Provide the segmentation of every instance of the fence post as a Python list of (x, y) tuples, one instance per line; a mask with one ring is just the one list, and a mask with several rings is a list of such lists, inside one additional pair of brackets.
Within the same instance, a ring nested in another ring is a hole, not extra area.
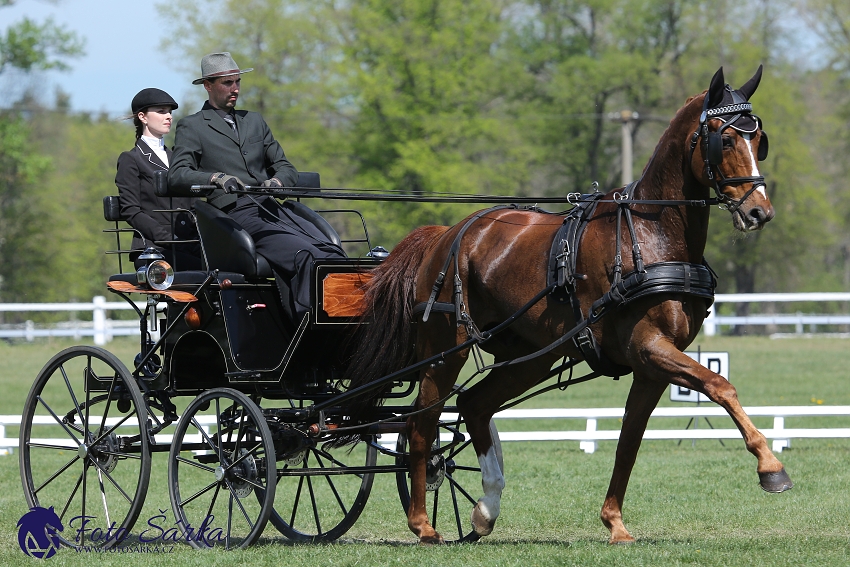
[(717, 307), (716, 306), (712, 309), (710, 309), (708, 314), (704, 321), (703, 325), (703, 329), (706, 336), (715, 336), (716, 332), (716, 325), (714, 321), (716, 317), (716, 311)]
[[(782, 452), (784, 448), (789, 448), (791, 445), (791, 439), (778, 439), (774, 438), (772, 445), (772, 450), (776, 452)], [(784, 416), (775, 416), (773, 426), (774, 431), (777, 432), (784, 429)]]
[(33, 320), (27, 320), (25, 323), (25, 337), (28, 342), (32, 342), (34, 339), (34, 332), (35, 326)]
[(104, 296), (95, 296), (93, 299), (93, 329), (94, 343), (99, 346), (102, 346), (106, 344), (106, 311), (105, 306), (106, 300)]
[[(586, 440), (584, 441), (580, 441), (580, 449), (586, 453), (590, 454), (594, 453), (598, 446), (597, 441), (593, 440)], [(597, 428), (597, 418), (588, 418), (586, 426), (586, 432), (596, 432)]]
[[(0, 456), (5, 455), (9, 455), (13, 453), (13, 449), (8, 447), (0, 448)], [(5, 425), (0, 423), (0, 439), (6, 439), (5, 430)]]

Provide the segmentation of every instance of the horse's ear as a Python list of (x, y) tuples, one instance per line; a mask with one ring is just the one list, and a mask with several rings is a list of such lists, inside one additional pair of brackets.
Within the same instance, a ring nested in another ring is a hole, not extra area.
[(720, 67), (713, 77), (710, 84), (707, 95), (708, 101), (707, 108), (713, 108), (717, 106), (722, 102), (724, 95), (725, 81), (722, 67)]
[(762, 76), (763, 66), (764, 65), (760, 65), (758, 69), (752, 78), (743, 85), (738, 91), (744, 96), (746, 100), (749, 100), (752, 95), (756, 90), (760, 82)]

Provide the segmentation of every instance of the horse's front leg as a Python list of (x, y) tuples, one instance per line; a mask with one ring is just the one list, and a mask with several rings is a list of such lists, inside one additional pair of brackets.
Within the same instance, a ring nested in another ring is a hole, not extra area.
[(633, 467), (650, 415), (657, 404), (667, 385), (646, 378), (636, 371), (626, 404), (621, 431), (617, 448), (614, 467), (609, 487), (600, 515), (601, 520), (611, 533), (609, 544), (632, 543), (634, 539), (625, 527), (622, 517), (622, 508), (624, 497)]
[(746, 447), (757, 459), (757, 469), (761, 486), (765, 491), (777, 493), (786, 491), (794, 486), (781, 463), (771, 450), (764, 435), (757, 429), (743, 409), (739, 401), (735, 387), (724, 378), (701, 365), (666, 341), (660, 340), (644, 352), (652, 352), (649, 358), (660, 371), (660, 377), (671, 383), (704, 393), (713, 401), (725, 409), (736, 425), (743, 437)]

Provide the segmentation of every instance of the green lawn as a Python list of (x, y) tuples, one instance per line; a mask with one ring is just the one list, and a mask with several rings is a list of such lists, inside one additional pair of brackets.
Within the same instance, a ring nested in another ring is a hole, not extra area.
[[(797, 440), (780, 457), (797, 486), (781, 495), (766, 494), (758, 488), (755, 461), (739, 441), (698, 441), (695, 445), (665, 441), (646, 441), (638, 458), (624, 506), (626, 525), (639, 542), (627, 547), (610, 547), (598, 516), (613, 464), (615, 442), (601, 442), (598, 451), (590, 456), (578, 450), (578, 443), (504, 443), (507, 486), (503, 495), (502, 514), (493, 535), (476, 544), (445, 547), (420, 547), (407, 529), (393, 477), (380, 474), (361, 518), (341, 540), (331, 545), (292, 545), (279, 538), (271, 525), (260, 544), (243, 552), (200, 552), (178, 545), (172, 553), (80, 556), (67, 548), (48, 561), (58, 565), (219, 565), (248, 564), (307, 566), (332, 565), (666, 565), (850, 565), (850, 499), (847, 495), (850, 440)], [(744, 405), (850, 405), (847, 362), (849, 342), (836, 339), (804, 340), (717, 337), (697, 340), (703, 350), (729, 350), (732, 380)], [(0, 414), (19, 414), (31, 382), (43, 363), (70, 343), (55, 341), (0, 346)], [(16, 522), (26, 510), (20, 487), (17, 455), (0, 457), (0, 565), (33, 564), (18, 548)], [(527, 401), (524, 407), (622, 407), (632, 379), (626, 377), (617, 382), (604, 378)], [(167, 455), (154, 455), (151, 486), (139, 524), (163, 510), (171, 517), (166, 478)], [(584, 428), (583, 421), (573, 423), (499, 422), (500, 429), (566, 427)], [(845, 419), (799, 418), (786, 421), (786, 427), (848, 424)], [(108, 348), (128, 363), (138, 349), (132, 341), (116, 340)], [(659, 419), (649, 427), (684, 426)], [(661, 404), (676, 406), (666, 395)], [(616, 420), (599, 426), (617, 427)], [(714, 426), (731, 426), (727, 419)], [(18, 434), (10, 427), (6, 435)]]

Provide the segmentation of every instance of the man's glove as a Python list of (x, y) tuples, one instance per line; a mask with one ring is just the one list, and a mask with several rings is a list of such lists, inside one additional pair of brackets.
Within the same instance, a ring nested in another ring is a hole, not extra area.
[(230, 193), (234, 190), (239, 189), (244, 189), (245, 185), (238, 177), (220, 172), (213, 174), (210, 180), (211, 184), (215, 185), (224, 190), (225, 193)]
[(282, 188), (283, 186), (281, 182), (275, 177), (269, 179), (262, 182), (262, 187), (273, 188)]

